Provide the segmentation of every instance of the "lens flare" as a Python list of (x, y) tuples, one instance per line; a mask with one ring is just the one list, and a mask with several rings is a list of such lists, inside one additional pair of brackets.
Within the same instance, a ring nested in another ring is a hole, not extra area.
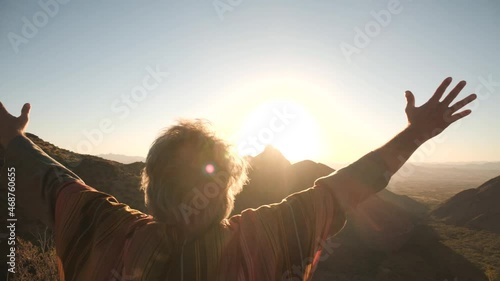
[(212, 164), (208, 164), (205, 166), (205, 170), (208, 174), (212, 174), (215, 170), (214, 166)]

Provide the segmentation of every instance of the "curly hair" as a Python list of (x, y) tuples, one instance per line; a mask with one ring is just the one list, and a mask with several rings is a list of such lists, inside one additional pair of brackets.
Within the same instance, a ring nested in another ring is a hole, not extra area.
[(217, 222), (224, 222), (233, 210), (235, 195), (239, 193), (247, 180), (247, 162), (234, 152), (232, 146), (217, 136), (207, 121), (197, 119), (195, 120), (181, 120), (161, 133), (153, 143), (146, 158), (146, 164), (142, 174), (142, 188), (145, 192), (145, 200), (147, 208), (156, 220), (171, 224), (182, 224), (190, 227), (199, 228)]

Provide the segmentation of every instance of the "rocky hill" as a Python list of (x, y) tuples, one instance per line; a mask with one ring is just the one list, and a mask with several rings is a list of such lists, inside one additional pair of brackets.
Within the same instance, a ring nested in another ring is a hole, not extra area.
[(306, 189), (313, 186), (315, 180), (334, 171), (332, 168), (322, 164), (307, 160), (292, 164), (276, 149), (269, 145), (262, 153), (254, 157), (248, 157), (247, 160), (251, 167), (249, 173), (249, 182), (237, 197), (235, 204), (235, 209), (233, 213), (236, 214), (247, 208), (256, 208), (264, 204), (277, 203), (292, 193)]
[(465, 190), (452, 197), (435, 210), (433, 211), (433, 215), (450, 223), (461, 226), (465, 226), (478, 229), (487, 230), (495, 233), (500, 234), (500, 175), (486, 182), (477, 188)]

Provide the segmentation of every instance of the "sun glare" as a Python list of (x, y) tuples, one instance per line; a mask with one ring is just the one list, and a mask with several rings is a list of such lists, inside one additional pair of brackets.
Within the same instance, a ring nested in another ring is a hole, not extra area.
[(263, 151), (266, 146), (272, 146), (279, 150), (289, 161), (295, 162), (307, 159), (317, 159), (321, 149), (319, 131), (317, 122), (311, 114), (301, 104), (288, 100), (273, 100), (262, 104), (256, 108), (246, 119), (243, 126), (240, 139), (237, 143), (240, 154), (254, 156)]
[[(218, 128), (235, 146), (240, 155), (244, 156), (248, 155), (255, 156), (262, 152), (266, 146), (270, 145), (281, 151), (284, 156), (293, 163), (304, 160), (310, 160), (327, 164), (351, 161), (355, 156), (359, 156), (359, 150), (370, 144), (366, 138), (360, 138), (357, 133), (364, 120), (363, 114), (354, 114), (349, 102), (342, 98), (345, 91), (341, 86), (313, 78), (309, 79), (305, 76), (283, 78), (270, 76), (265, 79), (250, 79), (245, 83), (240, 81), (237, 85), (230, 87), (230, 93), (216, 106), (211, 108), (209, 116), (219, 123), (224, 125)], [(365, 132), (370, 135), (370, 131)]]

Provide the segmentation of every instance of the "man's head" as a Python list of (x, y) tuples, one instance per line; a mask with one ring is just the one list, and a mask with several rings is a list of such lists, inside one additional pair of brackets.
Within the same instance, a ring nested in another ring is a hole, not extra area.
[(183, 224), (195, 229), (202, 228), (208, 224), (221, 221), (228, 217), (233, 208), (235, 195), (240, 192), (247, 179), (247, 166), (244, 160), (239, 157), (225, 141), (215, 135), (206, 122), (199, 120), (189, 121), (183, 120), (163, 131), (153, 143), (149, 151), (143, 173), (142, 186), (145, 192), (145, 201), (150, 212), (157, 220), (171, 224)]

